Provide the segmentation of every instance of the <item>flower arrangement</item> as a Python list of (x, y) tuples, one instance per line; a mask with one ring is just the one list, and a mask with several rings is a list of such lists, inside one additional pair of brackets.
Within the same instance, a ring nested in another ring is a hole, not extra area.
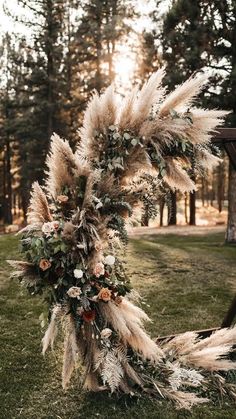
[(127, 242), (126, 224), (135, 214), (136, 208), (149, 209), (153, 216), (159, 197), (165, 195), (167, 190), (177, 188), (184, 192), (196, 189), (191, 177), (192, 169), (199, 172), (220, 160), (212, 152), (209, 135), (222, 120), (226, 112), (213, 110), (190, 109), (191, 102), (202, 87), (204, 79), (194, 76), (167, 97), (160, 83), (165, 72), (161, 70), (152, 75), (139, 92), (135, 87), (119, 105), (111, 86), (99, 97), (96, 93), (88, 105), (80, 134), (81, 140), (74, 153), (67, 142), (54, 133), (47, 161), (48, 172), (44, 189), (37, 182), (33, 184), (28, 216), (28, 226), (22, 231), (21, 246), (26, 261), (10, 261), (16, 270), (15, 274), (32, 294), (42, 294), (49, 305), (49, 324), (43, 339), (43, 353), (54, 343), (58, 326), (63, 321), (65, 334), (62, 376), (63, 388), (67, 387), (79, 356), (84, 368), (84, 387), (94, 391), (104, 389), (132, 394), (145, 394), (174, 401), (178, 407), (189, 408), (208, 399), (197, 396), (196, 389), (215, 387), (217, 380), (231, 395), (235, 395), (234, 389), (218, 373), (212, 378), (212, 371), (235, 369), (235, 363), (226, 358), (236, 341), (236, 328), (219, 330), (202, 342), (194, 332), (185, 333), (159, 345), (151, 339), (144, 329), (144, 322), (150, 319), (132, 300), (131, 286), (122, 261), (119, 256), (119, 248)]

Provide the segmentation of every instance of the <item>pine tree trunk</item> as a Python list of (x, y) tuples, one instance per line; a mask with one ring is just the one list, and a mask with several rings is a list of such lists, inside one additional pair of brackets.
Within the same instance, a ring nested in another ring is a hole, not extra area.
[(169, 209), (168, 214), (168, 225), (176, 225), (177, 223), (177, 196), (176, 192), (171, 191), (170, 196), (171, 200)]
[[(4, 220), (6, 224), (12, 224), (13, 220), (12, 213), (12, 188), (11, 167), (11, 157), (10, 140), (8, 132), (6, 134), (5, 156), (5, 216), (5, 220)], [(10, 118), (9, 117), (8, 109), (6, 109), (6, 119)]]
[(187, 193), (185, 193), (184, 204), (184, 209), (185, 219), (185, 223), (188, 224), (188, 197)]
[(164, 210), (165, 202), (164, 198), (161, 198), (160, 205), (160, 210), (159, 208), (160, 214), (160, 227), (164, 226), (163, 225), (163, 220)]
[(196, 225), (196, 192), (194, 191), (190, 193), (189, 200), (189, 208), (190, 212), (189, 219), (189, 224), (192, 225)]
[(223, 162), (219, 164), (218, 168), (217, 185), (217, 192), (218, 208), (220, 214), (222, 211), (222, 204), (224, 197), (224, 162)]
[(230, 161), (229, 168), (229, 179), (228, 200), (228, 220), (226, 236), (226, 241), (227, 243), (236, 244), (236, 169), (234, 168), (232, 163)]

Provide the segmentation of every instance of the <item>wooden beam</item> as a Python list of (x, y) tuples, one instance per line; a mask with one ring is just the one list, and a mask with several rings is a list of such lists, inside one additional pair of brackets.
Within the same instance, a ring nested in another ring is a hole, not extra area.
[(236, 171), (236, 128), (219, 128), (218, 131), (211, 140), (213, 144), (215, 144), (220, 147), (222, 147), (225, 149), (228, 156)]
[(231, 141), (236, 142), (236, 128), (219, 128), (212, 139), (213, 142), (218, 142), (223, 140), (224, 142), (227, 141)]
[[(204, 338), (208, 337), (214, 332), (220, 329), (218, 328), (212, 328), (210, 329), (206, 329), (195, 331), (199, 337), (204, 339)], [(177, 334), (175, 335), (162, 336), (157, 338), (156, 338), (155, 342), (157, 343), (161, 343), (163, 341), (172, 339), (180, 335), (181, 334)]]

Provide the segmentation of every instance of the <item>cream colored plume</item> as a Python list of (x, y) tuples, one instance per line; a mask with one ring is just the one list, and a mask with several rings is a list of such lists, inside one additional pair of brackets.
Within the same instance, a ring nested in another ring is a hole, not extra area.
[(176, 189), (181, 191), (182, 192), (191, 192), (197, 189), (195, 184), (191, 179), (187, 172), (182, 168), (181, 164), (178, 161), (170, 160), (170, 158), (166, 164), (166, 174), (164, 177), (165, 182), (169, 185), (170, 188), (174, 190)]
[(215, 332), (209, 337), (205, 339), (200, 339), (196, 332), (187, 332), (177, 336), (168, 342), (163, 344), (162, 349), (167, 354), (172, 352), (173, 350), (179, 362), (185, 365), (188, 365), (199, 368), (203, 368), (210, 371), (225, 370), (236, 369), (236, 363), (226, 359), (236, 342), (236, 326), (229, 329), (220, 329)]
[(143, 321), (149, 319), (147, 315), (141, 309), (137, 309), (132, 303), (123, 298), (122, 303), (117, 306), (114, 302), (108, 302), (108, 304), (100, 304), (100, 309), (107, 322), (114, 328), (120, 336), (123, 342), (131, 346), (135, 350), (142, 354), (143, 357), (153, 362), (158, 362), (163, 356), (163, 352), (147, 334), (144, 330), (143, 325)]
[(128, 92), (124, 99), (122, 101), (120, 114), (118, 120), (119, 130), (120, 128), (121, 132), (125, 130), (129, 130), (131, 127), (131, 122), (134, 109), (134, 105), (137, 97), (138, 91), (139, 91), (138, 86), (133, 87), (130, 92)]
[(46, 195), (45, 194), (40, 186), (38, 182), (34, 182), (32, 186), (31, 196), (27, 214), (27, 220), (29, 224), (43, 224), (41, 223), (52, 221), (52, 217), (50, 211)]
[(64, 343), (64, 354), (63, 358), (62, 379), (62, 383), (63, 389), (66, 389), (69, 382), (74, 369), (75, 368), (78, 355), (78, 349), (76, 333), (74, 322), (71, 316), (69, 314), (66, 323), (66, 335)]
[(133, 110), (131, 114), (131, 127), (138, 129), (142, 124), (149, 116), (152, 110), (152, 106), (156, 105), (160, 102), (163, 97), (165, 89), (160, 87), (163, 78), (165, 73), (164, 69), (160, 69), (155, 73), (153, 73), (146, 83), (143, 86), (138, 95), (138, 97), (134, 104)]
[(42, 344), (43, 346), (42, 351), (43, 355), (44, 355), (50, 344), (52, 348), (56, 337), (58, 328), (57, 327), (57, 323), (58, 319), (62, 316), (63, 312), (62, 308), (60, 305), (56, 305), (53, 309), (52, 312), (51, 319), (48, 327), (46, 331), (42, 340)]
[(161, 105), (159, 111), (159, 117), (163, 117), (168, 115), (171, 110), (180, 111), (185, 111), (192, 103), (195, 98), (200, 92), (204, 85), (207, 79), (206, 75), (196, 76), (191, 77), (167, 96)]
[(46, 184), (48, 193), (52, 195), (56, 199), (57, 195), (61, 194), (63, 187), (72, 185), (74, 181), (74, 175), (77, 168), (76, 160), (71, 148), (67, 140), (61, 139), (57, 134), (53, 134), (51, 138), (50, 152), (48, 155), (46, 162), (48, 168)]
[(116, 99), (113, 86), (109, 86), (105, 91), (100, 97), (96, 91), (89, 103), (84, 116), (83, 126), (80, 131), (81, 141), (78, 147), (78, 153), (81, 157), (89, 159), (95, 157), (97, 150), (97, 141), (94, 137), (96, 133), (105, 133), (109, 126), (114, 125), (116, 121), (117, 113), (116, 103)]

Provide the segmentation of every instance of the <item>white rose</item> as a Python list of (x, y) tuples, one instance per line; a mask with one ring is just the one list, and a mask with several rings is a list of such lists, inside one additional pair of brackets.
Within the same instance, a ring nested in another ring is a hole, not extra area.
[(81, 288), (77, 287), (71, 287), (67, 292), (68, 296), (72, 298), (76, 298), (79, 299), (82, 291), (81, 292)]
[(59, 222), (57, 221), (51, 221), (53, 222), (48, 222), (43, 224), (42, 228), (42, 232), (48, 237), (49, 236), (53, 233), (58, 230), (59, 226)]
[(54, 230), (52, 226), (51, 222), (46, 222), (48, 223), (44, 223), (42, 227), (42, 232), (47, 236), (49, 236)]
[(115, 257), (113, 255), (109, 255), (105, 257), (104, 262), (106, 265), (110, 265), (110, 266), (114, 265), (115, 261)]
[(83, 271), (80, 269), (75, 269), (74, 272), (74, 277), (78, 279), (82, 278), (83, 276)]
[(111, 336), (112, 332), (112, 330), (108, 328), (106, 328), (101, 331), (101, 336), (103, 339), (107, 339)]

